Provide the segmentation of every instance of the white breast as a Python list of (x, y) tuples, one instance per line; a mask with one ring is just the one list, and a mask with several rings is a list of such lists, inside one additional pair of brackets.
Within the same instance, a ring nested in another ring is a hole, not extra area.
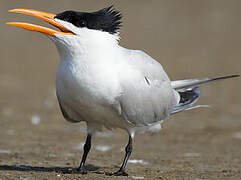
[(108, 128), (125, 126), (125, 122), (114, 108), (116, 99), (121, 93), (121, 89), (119, 85), (117, 74), (114, 67), (108, 63), (101, 62), (100, 64), (96, 63), (93, 64), (89, 63), (88, 64), (72, 61), (61, 61), (57, 72), (56, 81), (56, 88), (60, 98), (62, 105), (66, 110), (72, 118), (78, 121), (83, 120), (89, 123), (94, 123)]

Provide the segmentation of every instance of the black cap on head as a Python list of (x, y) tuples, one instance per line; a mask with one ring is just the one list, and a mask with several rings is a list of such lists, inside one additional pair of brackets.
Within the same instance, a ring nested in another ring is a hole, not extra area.
[(113, 9), (113, 5), (109, 7), (105, 8), (95, 12), (90, 13), (86, 12), (67, 11), (60, 13), (55, 16), (55, 18), (72, 23), (74, 25), (77, 27), (86, 27), (90, 29), (100, 30), (108, 32), (112, 34), (117, 33), (121, 25), (121, 20), (122, 16), (121, 16), (120, 12)]

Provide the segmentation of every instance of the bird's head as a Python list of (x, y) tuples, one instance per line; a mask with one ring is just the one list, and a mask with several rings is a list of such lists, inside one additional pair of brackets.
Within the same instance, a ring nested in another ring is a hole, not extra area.
[(60, 53), (65, 50), (70, 51), (75, 51), (76, 47), (80, 48), (83, 46), (89, 46), (96, 49), (95, 45), (96, 46), (103, 46), (105, 41), (112, 42), (117, 42), (119, 38), (119, 29), (121, 25), (121, 15), (118, 11), (114, 10), (112, 6), (93, 12), (87, 12), (67, 11), (57, 14), (43, 12), (34, 10), (24, 9), (14, 9), (9, 12), (14, 12), (31, 15), (39, 18), (45, 21), (58, 28), (60, 30), (56, 30), (45, 27), (40, 26), (27, 23), (13, 22), (6, 23), (7, 24), (23, 28), (29, 30), (39, 32), (47, 35), (54, 41), (58, 48)]

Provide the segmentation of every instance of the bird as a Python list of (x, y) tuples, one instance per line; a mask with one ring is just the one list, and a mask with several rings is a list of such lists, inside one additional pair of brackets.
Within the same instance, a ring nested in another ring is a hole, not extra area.
[(239, 75), (231, 75), (212, 78), (188, 79), (171, 81), (161, 64), (143, 51), (128, 49), (119, 45), (120, 35), (120, 29), (122, 25), (122, 14), (112, 6), (92, 12), (82, 12), (70, 10), (56, 14), (27, 9), (18, 9), (8, 10), (12, 12), (26, 14), (39, 18), (58, 28), (58, 30), (32, 24), (20, 22), (9, 22), (6, 24), (42, 33), (48, 36), (56, 44), (60, 59), (56, 75), (56, 93), (60, 108), (65, 119), (70, 122), (75, 123), (85, 121), (87, 125), (87, 131), (86, 140), (83, 148), (84, 150), (80, 164), (76, 171), (81, 174), (87, 174), (87, 169), (85, 163), (89, 152), (91, 148), (91, 139), (94, 134), (104, 128), (112, 130), (117, 128), (125, 130), (129, 134), (129, 139), (125, 149), (125, 155), (121, 167), (115, 173), (109, 173), (109, 175), (122, 176), (127, 176), (126, 167), (129, 158), (132, 152), (133, 143), (133, 139), (136, 133), (152, 131), (161, 129), (161, 124), (170, 116), (177, 113), (197, 107), (196, 103), (200, 96), (200, 85), (210, 82), (230, 78), (239, 77)]

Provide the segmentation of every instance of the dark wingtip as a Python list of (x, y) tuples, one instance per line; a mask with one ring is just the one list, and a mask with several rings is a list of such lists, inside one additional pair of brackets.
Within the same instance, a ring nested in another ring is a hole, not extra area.
[(226, 76), (223, 76), (209, 79), (212, 81), (218, 80), (227, 79), (233, 78), (240, 77), (240, 75), (230, 75)]
[(224, 79), (233, 78), (240, 77), (240, 75), (230, 75), (221, 77), (219, 78)]
[(240, 75), (232, 75), (232, 77), (240, 77)]

